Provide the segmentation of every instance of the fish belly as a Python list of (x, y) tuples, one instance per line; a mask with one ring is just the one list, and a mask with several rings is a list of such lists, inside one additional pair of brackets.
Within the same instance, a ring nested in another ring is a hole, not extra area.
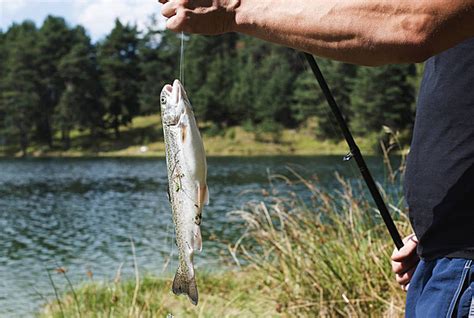
[(194, 171), (195, 163), (193, 163), (194, 159), (189, 157), (187, 147), (183, 148), (183, 144), (180, 140), (181, 136), (179, 131), (173, 131), (173, 128), (168, 127), (164, 129), (165, 134), (166, 156), (168, 172), (169, 191), (176, 236), (176, 243), (178, 247), (179, 257), (179, 263), (173, 284), (173, 292), (176, 294), (187, 294), (193, 304), (197, 304), (198, 300), (198, 295), (193, 264), (193, 256), (195, 248), (201, 246), (201, 238), (199, 226), (196, 221), (196, 216), (200, 214), (200, 209), (196, 195), (198, 184)]

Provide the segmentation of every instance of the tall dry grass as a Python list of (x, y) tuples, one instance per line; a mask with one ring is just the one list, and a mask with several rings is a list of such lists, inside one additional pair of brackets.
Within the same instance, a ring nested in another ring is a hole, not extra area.
[[(338, 185), (336, 189), (322, 188), (317, 178), (306, 178), (290, 169), (294, 180), (283, 176), (274, 176), (271, 181), (272, 186), (262, 192), (268, 195), (267, 201), (250, 203), (243, 211), (234, 212), (245, 221), (247, 230), (243, 236), (231, 250), (236, 260), (242, 256), (267, 285), (267, 292), (277, 303), (278, 311), (292, 317), (403, 317), (405, 294), (396, 283), (391, 271), (390, 258), (394, 246), (384, 225), (369, 196), (362, 194), (364, 185), (351, 183), (338, 175), (335, 176)], [(382, 191), (398, 227), (402, 234), (410, 233), (410, 227), (405, 213), (403, 199), (396, 191)], [(387, 186), (398, 189), (405, 162), (393, 169), (388, 156), (384, 159), (390, 167), (387, 171)], [(283, 188), (278, 181), (285, 182)]]

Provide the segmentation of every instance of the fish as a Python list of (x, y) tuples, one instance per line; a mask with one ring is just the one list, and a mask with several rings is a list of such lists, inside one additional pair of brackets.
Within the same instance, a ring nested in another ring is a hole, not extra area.
[(160, 99), (168, 178), (168, 196), (171, 206), (179, 257), (179, 262), (172, 286), (173, 293), (177, 295), (186, 294), (193, 305), (198, 305), (198, 292), (193, 262), (194, 252), (202, 252), (202, 245), (201, 226), (203, 207), (209, 203), (209, 193), (207, 185), (207, 166), (205, 150), (192, 107), (183, 85), (179, 80), (175, 80), (172, 85), (165, 85), (162, 90)]

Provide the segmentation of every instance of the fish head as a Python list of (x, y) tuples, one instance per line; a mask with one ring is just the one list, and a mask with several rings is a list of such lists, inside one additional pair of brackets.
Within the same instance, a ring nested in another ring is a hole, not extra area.
[(164, 86), (164, 87), (161, 93), (161, 108), (163, 123), (169, 126), (173, 126), (178, 125), (182, 116), (188, 114), (192, 114), (192, 108), (184, 88), (179, 80), (175, 80), (172, 86), (168, 84)]

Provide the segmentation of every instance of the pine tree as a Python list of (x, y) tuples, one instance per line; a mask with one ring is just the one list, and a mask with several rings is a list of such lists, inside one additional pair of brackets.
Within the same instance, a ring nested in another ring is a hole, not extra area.
[(233, 65), (232, 60), (226, 53), (221, 55), (215, 55), (207, 67), (207, 75), (205, 81), (201, 87), (196, 93), (194, 97), (196, 111), (196, 115), (203, 120), (211, 121), (219, 126), (232, 124), (232, 120), (230, 116), (231, 103), (228, 92), (232, 86), (233, 80), (233, 74), (232, 69)]
[(124, 25), (117, 19), (114, 28), (99, 48), (99, 62), (101, 73), (101, 80), (104, 90), (104, 96), (103, 100), (106, 111), (109, 117), (109, 124), (114, 130), (116, 139), (120, 138), (120, 133), (119, 129), (120, 125), (126, 125), (131, 123), (134, 116), (139, 115), (139, 84), (140, 76), (138, 50), (139, 40), (136, 26)]
[(141, 76), (139, 102), (140, 100), (140, 113), (145, 115), (160, 112), (160, 96), (162, 88), (166, 84), (170, 84), (176, 76), (176, 71), (178, 67), (179, 49), (179, 41), (176, 34), (166, 30), (161, 32), (156, 18), (153, 15), (150, 22), (144, 37), (140, 41), (140, 68)]
[[(323, 102), (323, 97), (315, 81), (314, 75), (310, 70), (306, 70), (300, 74), (295, 81), (291, 107), (293, 115), (296, 121), (300, 124), (305, 122), (309, 118), (315, 117), (319, 115), (319, 112), (317, 110), (317, 106)], [(322, 113), (320, 116), (323, 117)]]
[(388, 126), (394, 130), (403, 130), (410, 127), (414, 118), (413, 106), (415, 102), (415, 89), (411, 77), (416, 74), (416, 69), (414, 65), (391, 65), (375, 68), (360, 68), (351, 99), (354, 113), (352, 125), (356, 133), (364, 134), (381, 131), (383, 125)]
[(100, 86), (98, 83), (98, 75), (94, 49), (83, 27), (77, 27), (74, 31), (75, 34), (74, 45), (69, 53), (62, 58), (59, 64), (58, 69), (65, 86), (55, 113), (55, 120), (61, 131), (63, 144), (64, 148), (68, 149), (70, 146), (70, 131), (74, 128), (85, 128), (90, 130), (91, 140), (95, 136), (97, 131), (102, 125), (103, 110), (100, 101)]
[(232, 120), (229, 116), (229, 111), (232, 106), (230, 102), (228, 91), (230, 91), (234, 81), (235, 57), (235, 47), (238, 35), (234, 34), (226, 34), (218, 37), (200, 36), (194, 35), (190, 36), (185, 55), (185, 83), (190, 96), (192, 96), (193, 104), (196, 114), (200, 119), (212, 121), (219, 126), (231, 124)]
[(254, 102), (255, 104), (255, 116), (256, 122), (277, 122), (287, 126), (291, 126), (293, 119), (290, 107), (294, 77), (290, 69), (289, 64), (282, 53), (275, 49), (268, 57), (264, 58), (260, 67), (256, 75), (260, 82), (255, 81), (254, 84), (259, 86)]
[[(298, 78), (295, 85), (293, 110), (297, 119), (300, 123), (306, 119), (312, 117), (317, 118), (317, 129), (316, 133), (318, 137), (323, 138), (339, 139), (340, 137), (335, 119), (319, 86), (311, 70), (307, 69)], [(357, 66), (324, 59), (319, 59), (318, 64), (327, 81), (332, 93), (346, 120), (349, 123), (352, 117), (351, 102), (350, 97), (352, 93), (354, 82), (357, 72)]]
[(47, 144), (51, 147), (53, 146), (54, 125), (53, 120), (53, 114), (65, 88), (64, 83), (58, 70), (59, 61), (69, 52), (73, 44), (74, 38), (74, 34), (63, 18), (58, 17), (48, 16), (39, 31), (38, 38), (38, 64), (41, 82), (41, 90), (40, 94), (41, 102), (37, 114), (37, 122), (38, 136), (39, 140)]
[[(161, 86), (172, 83), (173, 80), (179, 78), (180, 47), (181, 43), (180, 34), (179, 36), (175, 33), (168, 30), (160, 32), (161, 40), (157, 49), (158, 58), (162, 63), (159, 68), (159, 72), (154, 72), (158, 73), (162, 81)], [(186, 50), (188, 50), (188, 39), (185, 39)], [(186, 77), (188, 77), (188, 67), (185, 69), (186, 73)]]
[[(5, 35), (0, 28), (0, 92), (3, 92), (4, 90), (3, 86), (4, 84), (4, 79), (6, 75), (6, 62), (5, 64), (6, 57), (6, 53)], [(5, 115), (5, 111), (2, 98), (0, 93), (0, 147), (0, 151), (3, 150), (6, 144), (5, 131), (5, 125), (4, 121)]]
[(13, 25), (8, 31), (3, 41), (6, 49), (4, 73), (2, 76), (1, 106), (3, 115), (4, 135), (11, 142), (18, 142), (23, 156), (26, 156), (33, 132), (33, 125), (40, 98), (37, 92), (39, 77), (37, 71), (38, 66), (36, 60), (38, 54), (36, 46), (37, 30), (35, 26), (32, 22), (25, 22), (20, 25)]
[(246, 49), (246, 43), (242, 40), (237, 45), (237, 53), (236, 64), (234, 68), (234, 79), (233, 84), (229, 92), (229, 110), (230, 124), (252, 123), (254, 121), (255, 113), (255, 97), (257, 93), (255, 79), (255, 62), (253, 58)]

